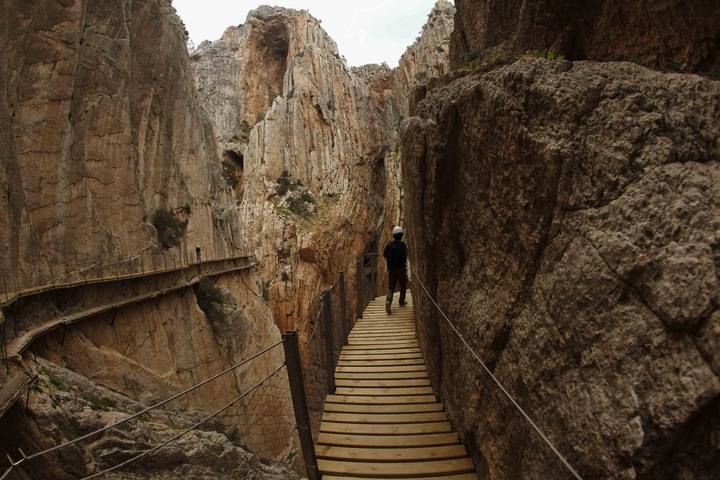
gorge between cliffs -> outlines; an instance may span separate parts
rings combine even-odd
[[[453,480],[560,479],[716,480],[720,478],[720,4],[713,0],[639,2],[531,0],[438,0],[417,37],[392,69],[386,63],[350,67],[335,42],[309,11],[262,5],[228,27],[219,39],[188,48],[188,31],[170,0],[4,0],[0,6],[0,333],[0,474],[11,480],[301,479],[309,475],[287,353],[287,332],[296,332],[311,438],[318,443],[334,385],[326,364],[342,361],[351,327],[363,316],[372,320],[388,286],[382,252],[396,225],[403,225],[409,250],[412,328],[427,374],[426,384],[472,467],[467,471],[413,474],[413,458],[392,474],[324,473],[325,479],[418,478]],[[375,450],[386,466],[407,453],[398,436],[396,445]],[[392,372],[400,382],[415,380],[410,367]],[[364,334],[377,340],[393,335],[377,327]],[[330,314],[338,331],[324,331]]]

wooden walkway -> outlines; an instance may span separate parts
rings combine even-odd
[[[433,393],[415,333],[415,323],[411,297],[407,306],[399,307],[396,300],[391,317],[385,314],[384,297],[376,299],[369,304],[362,319],[358,321],[349,336],[348,344],[343,349],[336,370],[336,392],[327,397],[316,449],[319,467],[324,480],[395,478],[400,479],[477,480],[474,465],[450,424],[443,408]]]

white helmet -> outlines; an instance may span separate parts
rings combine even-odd
[[[403,228],[399,226],[395,226],[392,232],[393,236],[399,234],[404,234],[404,232]]]

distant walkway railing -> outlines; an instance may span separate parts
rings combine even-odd
[[[65,289],[85,285],[140,278],[156,274],[185,270],[193,267],[198,268],[220,262],[239,260],[254,260],[254,256],[242,255],[208,259],[194,262],[181,256],[178,260],[173,256],[160,255],[152,257],[162,259],[155,263],[163,265],[162,267],[145,270],[144,256],[104,264],[99,266],[94,266],[83,272],[76,272],[80,276],[74,280],[67,280],[62,277],[58,279],[51,279],[48,283],[23,289],[19,287],[14,276],[6,274],[0,276],[0,285],[2,289],[0,293],[0,307],[6,307],[21,298],[60,289]],[[126,273],[120,273],[125,269],[124,265],[135,266],[138,267]],[[92,271],[98,271],[102,274],[96,276],[88,275]]]
[[[201,276],[216,276],[253,267],[255,263],[252,257],[242,256],[222,259],[216,259],[188,265],[149,272],[97,279],[91,281],[75,283],[58,286],[54,289],[43,287],[26,291],[15,298],[13,302],[21,298],[51,292],[55,290],[69,289],[89,285],[140,279],[144,279],[154,276],[175,272],[190,272],[183,278],[177,279],[173,285],[162,288],[156,288],[143,294],[104,303],[92,307],[68,314],[58,315],[54,310],[55,316],[38,322],[34,325],[16,334],[14,338],[8,340],[6,330],[7,324],[11,319],[0,314],[0,357],[5,359],[22,354],[29,345],[38,338],[60,327],[64,327],[92,317],[96,316],[134,304],[139,303],[190,287],[196,284]],[[8,308],[12,304],[5,304],[3,308]]]
[[[285,368],[288,376],[288,383],[304,464],[309,480],[321,480],[315,452],[305,384],[301,354],[305,350],[312,348],[312,339],[318,339],[327,380],[327,393],[333,393],[335,389],[334,373],[342,346],[347,343],[349,333],[358,317],[370,301],[370,297],[377,288],[377,256],[365,255],[358,260],[359,271],[355,285],[359,311],[352,315],[347,309],[348,294],[345,283],[345,273],[340,273],[335,284],[324,291],[311,305],[310,312],[295,330],[284,333],[281,341],[268,346],[249,357],[202,381],[182,390],[167,398],[122,419],[63,443],[29,455],[19,448],[18,460],[8,456],[9,466],[0,478],[5,480],[15,471],[19,471],[35,459],[83,442],[91,440],[108,431],[121,426],[188,395],[256,360],[264,361],[264,356],[283,344],[284,359],[273,367],[271,373],[219,409],[165,441],[112,466],[101,469],[80,479],[85,480],[97,478],[105,474],[122,468],[151,455],[200,427],[208,421],[221,415],[248,395],[258,389]],[[299,329],[305,329],[305,340],[301,343],[298,333]],[[323,333],[315,335],[319,330]]]

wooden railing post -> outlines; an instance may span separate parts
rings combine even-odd
[[[348,336],[350,329],[350,325],[348,324],[347,307],[347,302],[344,272],[340,272],[338,281],[340,301],[341,318],[340,321],[342,332],[343,346],[347,343]]]
[[[364,267],[362,257],[361,255],[356,263],[356,319],[362,319],[363,317],[364,306],[363,305],[363,273]]]
[[[329,393],[334,393],[336,388],[334,375],[335,359],[333,336],[334,336],[333,327],[332,308],[330,291],[326,291],[323,295],[323,316],[322,320],[324,328],[326,365],[326,371]]]
[[[297,332],[289,331],[283,334],[283,344],[292,400],[300,443],[308,477],[308,480],[320,480],[321,476],[319,470],[310,425],[310,420],[307,405],[298,344]]]

